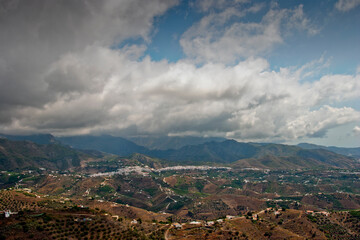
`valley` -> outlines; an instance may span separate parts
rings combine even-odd
[[[4,169],[0,172],[1,212],[9,211],[16,214],[0,218],[3,224],[0,229],[3,239],[19,239],[23,238],[46,239],[218,239],[355,239],[359,237],[360,181],[360,172],[357,166],[358,160],[343,156],[339,156],[338,163],[331,152],[308,150],[311,156],[331,156],[326,160],[313,160],[310,166],[307,161],[285,160],[291,158],[289,153],[301,151],[298,147],[287,149],[285,145],[275,145],[276,151],[282,151],[272,156],[262,154],[257,151],[258,157],[225,162],[203,161],[182,161],[151,157],[138,153],[133,153],[127,157],[91,150],[79,150],[62,145],[37,144],[31,142],[11,141],[3,139],[2,156],[8,156],[7,161],[14,159],[37,161],[37,165],[19,167],[9,170]],[[49,148],[57,158],[57,162],[42,156],[49,156]],[[72,158],[79,159],[79,163],[64,165],[64,158],[68,164]],[[21,152],[14,151],[13,145],[21,146]],[[277,168],[278,161],[288,163]],[[274,153],[273,146],[264,146]],[[44,214],[52,220],[45,220]]]

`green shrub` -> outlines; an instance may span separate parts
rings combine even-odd
[[[105,186],[101,186],[99,189],[100,192],[106,193],[110,193],[114,192],[114,188],[110,187],[112,186],[106,185]]]

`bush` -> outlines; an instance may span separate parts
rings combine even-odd
[[[271,232],[266,232],[265,231],[264,236],[270,237],[272,234]]]
[[[48,215],[45,213],[44,214],[42,217],[42,218],[45,224],[46,223],[47,223],[52,220],[52,217]]]
[[[36,229],[38,231],[43,231],[44,230],[43,227],[39,226],[37,226]]]
[[[350,215],[354,217],[360,218],[360,211],[352,210],[354,211],[349,211]]]
[[[23,232],[25,233],[29,231],[29,227],[26,225],[24,225],[23,228]]]

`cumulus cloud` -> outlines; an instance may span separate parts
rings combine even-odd
[[[257,5],[246,8],[239,8],[229,7],[216,12],[212,12],[207,15],[185,32],[181,38],[180,43],[186,55],[198,62],[218,62],[233,63],[238,60],[267,53],[276,45],[283,43],[285,34],[288,34],[296,29],[308,32],[310,34],[315,34],[319,31],[311,24],[309,19],[304,14],[302,4],[294,9],[279,9],[277,5],[273,4],[267,13],[265,14],[260,22],[242,22],[241,19],[247,14],[256,12],[262,9],[265,5]],[[238,21],[232,21],[236,17]]]
[[[355,8],[360,5],[360,0],[339,0],[337,3],[336,1],[335,8],[338,10],[342,12],[346,12],[351,10],[351,9]]]
[[[2,11],[1,27],[7,33],[0,44],[0,130],[7,132],[48,132],[68,135],[94,133],[108,133],[122,135],[151,134],[174,135],[223,136],[246,140],[277,140],[296,139],[301,137],[324,136],[329,129],[343,124],[360,120],[360,113],[351,107],[334,107],[340,102],[359,98],[360,86],[360,75],[327,75],[313,82],[303,82],[301,77],[314,70],[311,64],[297,68],[283,68],[278,71],[271,71],[268,60],[254,55],[229,66],[227,57],[222,61],[206,61],[200,66],[186,59],[173,63],[165,61],[154,61],[148,56],[142,56],[147,47],[143,45],[127,45],[120,49],[112,48],[114,42],[131,37],[142,37],[146,39],[151,30],[153,17],[162,13],[176,2],[160,1],[143,1],[77,1],[74,6],[69,6],[60,1],[53,5],[38,0],[36,7],[21,0],[18,4],[8,4]],[[250,39],[261,42],[267,31],[273,31],[275,39],[270,44],[283,41],[278,26],[286,16],[294,16],[294,11],[271,9],[261,22],[243,26],[241,22],[229,27],[251,32],[260,28]],[[227,17],[235,14],[222,11],[217,21],[227,21]],[[209,26],[205,17],[195,28],[202,24]],[[221,40],[226,32],[218,32]],[[249,42],[247,48],[257,48]],[[213,58],[198,54],[205,59]],[[137,8],[140,3],[143,9]],[[92,27],[94,31],[87,32]]]

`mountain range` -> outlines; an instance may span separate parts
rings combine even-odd
[[[155,151],[150,156],[176,161],[203,162],[226,163],[236,163],[237,166],[255,167],[277,169],[330,167],[347,168],[358,167],[359,163],[353,158],[322,149],[304,149],[297,146],[293,146],[278,144],[241,143],[234,140],[227,140],[222,142],[210,142],[198,145],[190,146],[186,146],[177,150]]]
[[[135,153],[143,154],[155,158],[176,162],[179,164],[200,164],[204,163],[221,164],[230,164],[235,167],[252,167],[276,169],[317,168],[359,168],[359,162],[356,158],[357,155],[348,156],[345,148],[337,148],[333,151],[329,148],[321,146],[301,144],[298,146],[268,143],[246,143],[229,140],[220,141],[220,138],[213,142],[211,138],[206,138],[202,139],[198,138],[193,141],[194,145],[188,145],[175,149],[159,150],[164,147],[156,147],[157,145],[153,143],[153,149],[138,145],[124,138],[107,135],[97,136],[83,136],[61,137],[57,138],[49,134],[43,135],[15,136],[1,134],[2,139],[0,143],[0,169],[28,166],[39,166],[44,164],[48,167],[63,169],[75,166],[79,166],[80,160],[86,155],[96,158],[100,151],[125,157]],[[178,138],[172,142],[180,142],[186,140],[186,138],[180,139]],[[152,141],[149,137],[147,141],[154,143],[160,140]],[[336,153],[335,150],[344,152],[342,154]],[[169,143],[173,140],[165,139]],[[195,142],[204,142],[200,144],[195,144]],[[354,149],[347,149],[356,153]],[[88,151],[95,150],[95,152]]]

